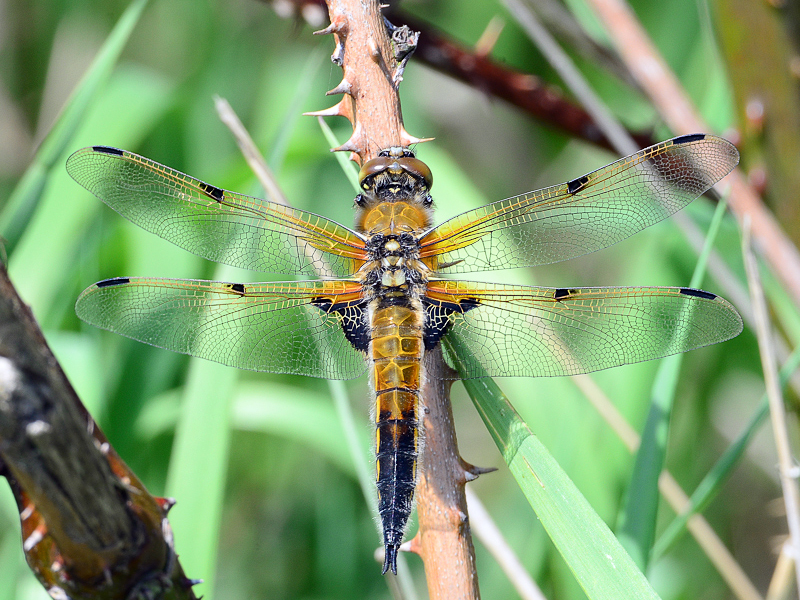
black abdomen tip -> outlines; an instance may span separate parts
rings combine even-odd
[[[382,572],[382,574],[386,574],[390,570],[395,576],[397,573],[397,565],[396,565],[398,545],[388,544],[385,547],[385,557]]]

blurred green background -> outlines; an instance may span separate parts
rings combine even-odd
[[[196,589],[208,598],[390,598],[373,551],[381,544],[325,380],[241,372],[143,345],[84,325],[73,314],[79,291],[101,278],[135,275],[275,281],[276,276],[225,271],[129,224],[73,182],[62,168],[68,154],[83,146],[103,144],[129,149],[221,187],[255,195],[263,195],[228,132],[215,115],[212,96],[226,97],[265,154],[292,204],[350,225],[353,193],[315,119],[299,115],[332,104],[323,94],[339,82],[342,70],[331,64],[332,38],[311,35],[312,28],[300,19],[282,18],[267,4],[251,0],[150,0],[107,83],[96,92],[73,137],[48,175],[41,200],[8,259],[11,278],[39,321],[77,391],[119,453],[155,495],[176,494],[178,503],[170,516],[185,571],[208,582]],[[573,178],[612,161],[616,156],[569,137],[478,91],[411,61],[401,91],[406,128],[413,135],[437,139],[418,147],[418,155],[433,169],[438,221],[487,202]],[[0,210],[62,107],[128,3],[122,0],[0,0]],[[755,123],[741,121],[749,90],[739,77],[751,66],[746,42],[769,36],[766,29],[743,28],[733,1],[710,6],[690,0],[636,1],[631,4],[716,134],[739,128],[745,166],[770,170],[772,159],[788,151]],[[689,493],[748,420],[763,390],[755,338],[748,329],[736,340],[686,355],[678,389],[666,464]],[[517,409],[613,530],[634,459],[570,381],[558,379],[499,380]],[[471,484],[548,598],[579,599],[584,595],[546,537],[460,385],[455,385],[453,399],[461,454],[470,463],[501,468]],[[771,436],[765,427],[705,515],[762,592],[766,589],[786,525],[770,506],[780,497]],[[688,285],[696,257],[675,225],[665,221],[610,249],[562,264],[522,272],[499,272],[473,277],[509,283],[533,282],[556,287],[607,285]],[[557,77],[498,2],[405,1],[402,7],[467,45],[475,44],[492,16],[501,15],[507,23],[491,56],[557,84]],[[647,573],[663,599],[724,599],[732,595],[696,542],[686,536]],[[23,563],[17,516],[9,493],[3,488],[0,516],[0,600],[47,598]],[[626,125],[661,139],[671,136],[645,99],[586,59],[577,59],[598,92]],[[596,380],[636,429],[642,430],[657,363],[647,363],[596,373]],[[477,540],[479,580],[484,598],[516,598],[512,586]],[[364,457],[372,451],[368,385],[364,378],[345,384],[358,423]],[[791,184],[774,172],[769,187],[786,230],[794,231]],[[741,279],[738,230],[728,216],[717,245],[725,261]],[[705,229],[715,206],[703,198],[686,210]],[[580,0],[567,1],[593,34],[600,31]],[[426,594],[421,562],[412,555],[408,561],[421,598]],[[770,283],[770,296],[783,315],[793,315],[779,288]],[[341,141],[351,133],[345,119],[328,119]],[[769,26],[781,28],[786,17],[765,6]],[[789,101],[779,123],[793,123],[798,113]],[[663,505],[658,519],[660,532],[675,515]],[[702,287],[720,294],[718,283],[707,278]],[[797,330],[783,325],[792,346]]]

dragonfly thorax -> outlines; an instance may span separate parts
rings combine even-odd
[[[431,198],[429,191],[432,185],[432,178],[429,168],[409,151],[401,148],[393,148],[383,152],[377,157],[365,163],[360,172],[359,179],[362,192],[356,199],[357,213],[355,221],[358,229],[368,235],[383,234],[399,234],[405,232],[419,235],[432,225]]]
[[[365,284],[370,287],[380,290],[387,288],[407,288],[410,283],[413,287],[427,279],[426,273],[427,269],[419,260],[419,243],[416,237],[410,233],[405,232],[398,235],[392,234],[387,235],[380,233],[373,235],[367,244],[367,249],[370,259]]]

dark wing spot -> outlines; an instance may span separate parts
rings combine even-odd
[[[124,155],[124,151],[113,147],[101,146],[93,146],[92,149],[93,151],[113,155],[122,156]]]
[[[569,289],[564,288],[560,288],[555,290],[554,295],[554,300],[561,300],[570,296],[574,291]]]
[[[583,177],[570,181],[567,184],[569,193],[572,194],[576,193],[578,191],[589,182],[588,176],[583,176]]]
[[[369,350],[370,337],[366,319],[366,301],[333,303],[329,298],[320,297],[312,300],[311,304],[326,313],[337,313],[342,317],[341,325],[346,338],[355,349],[365,352]]]
[[[714,294],[700,290],[689,288],[680,288],[680,293],[686,295],[705,299],[712,300],[718,297]]]
[[[674,145],[678,145],[686,143],[698,141],[702,140],[706,138],[706,134],[688,134],[671,139]]]
[[[468,298],[460,301],[459,304],[460,311],[462,314],[479,306],[480,305],[480,301],[476,299],[472,298]]]
[[[230,289],[240,294],[244,295],[245,293],[245,287],[243,284],[239,283],[233,283],[235,284],[230,284]]]
[[[212,198],[218,201],[222,200],[224,195],[223,190],[214,186],[208,185],[210,184],[201,183],[201,190],[206,194]]]
[[[450,316],[455,313],[463,314],[475,308],[480,305],[479,300],[468,298],[456,303],[433,300],[423,296],[422,301],[425,311],[425,323],[423,333],[423,339],[425,350],[433,350],[450,328],[452,324]]]
[[[100,288],[126,284],[130,282],[130,278],[124,278],[116,278],[104,280],[96,283],[96,287]]]

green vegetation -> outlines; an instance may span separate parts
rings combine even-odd
[[[105,55],[107,71],[84,81],[92,93],[75,97],[76,109],[58,113],[130,3],[125,1],[6,2],[0,38],[0,130],[5,140],[0,145],[0,220],[7,228],[10,274],[23,299],[28,302],[77,391],[119,453],[154,494],[175,496],[178,502],[169,517],[187,575],[205,579],[197,594],[227,600],[259,598],[390,598],[373,553],[381,542],[357,475],[372,450],[367,379],[343,384],[357,422],[356,432],[340,421],[342,396],[336,406],[327,381],[239,371],[157,349],[86,326],[73,313],[79,291],[102,278],[133,275],[253,281],[279,280],[276,275],[243,273],[204,261],[130,224],[74,183],[62,168],[69,154],[82,146],[104,144],[134,151],[221,187],[262,196],[230,133],[214,113],[213,95],[226,97],[251,133],[293,205],[350,225],[353,191],[316,120],[299,114],[331,105],[323,93],[338,84],[342,71],[330,63],[331,37],[311,36],[312,27],[279,18],[268,5],[252,0],[213,2],[150,0],[114,66],[114,52]],[[432,168],[438,221],[487,202],[577,177],[615,159],[612,154],[566,136],[482,92],[446,78],[412,59],[401,87],[406,128],[413,135],[437,139],[418,147],[419,156]],[[666,447],[666,466],[690,495],[759,408],[763,385],[754,334],[748,329],[735,340],[683,356]],[[497,383],[534,436],[524,444],[533,457],[543,446],[613,532],[635,469],[633,456],[569,379],[497,379]],[[461,384],[454,385],[453,402],[461,454],[469,463],[500,468],[470,484],[548,598],[579,599],[586,597],[518,485],[519,463],[509,469]],[[735,455],[735,473],[719,468],[705,484],[717,497],[702,497],[703,514],[762,592],[773,570],[772,536],[785,533],[785,523],[767,512],[766,503],[780,497],[771,437],[756,434],[748,451]],[[698,259],[674,224],[665,221],[605,251],[549,267],[475,275],[490,281],[567,287],[601,285],[688,285]],[[631,4],[717,134],[734,125],[735,97],[708,28],[692,0],[653,3],[642,0]],[[645,575],[663,600],[730,598],[728,587],[693,538],[673,529],[661,546],[657,540],[676,516],[661,498],[654,523],[657,549]],[[493,15],[501,13],[509,20],[491,56],[517,68],[554,80],[553,72],[497,2],[466,3],[451,1],[404,6],[466,44],[474,44]],[[23,563],[18,518],[9,493],[2,490],[0,506],[0,600],[42,600],[47,597]],[[645,363],[598,373],[592,376],[638,433],[643,430],[659,364]],[[579,64],[602,97],[629,127],[654,130],[654,140],[670,137],[648,102],[598,67],[580,58]],[[483,598],[514,598],[514,589],[479,541],[475,543]],[[722,221],[715,248],[742,283],[737,225],[728,214]],[[773,282],[767,288],[792,346],[798,329],[796,311]],[[712,220],[714,204],[701,198],[685,211],[705,232]],[[406,559],[419,589],[424,589],[421,561],[412,555]],[[327,119],[339,140],[350,135],[345,119]],[[725,296],[712,274],[700,287]],[[354,439],[363,450],[357,465],[350,448]],[[23,176],[29,163],[37,173]]]

